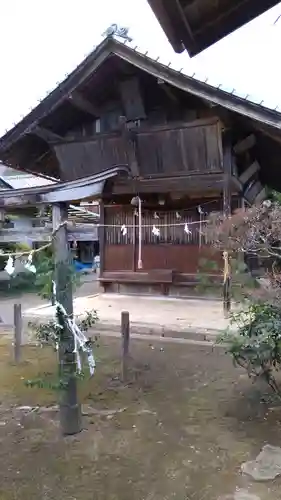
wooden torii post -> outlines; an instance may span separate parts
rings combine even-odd
[[[111,168],[101,173],[74,181],[32,188],[13,190],[2,190],[0,196],[0,210],[14,207],[39,206],[43,204],[52,205],[52,213],[53,229],[49,227],[32,228],[28,238],[34,241],[48,241],[52,239],[54,252],[56,283],[56,299],[62,305],[69,316],[73,316],[73,297],[71,283],[69,240],[74,239],[77,232],[81,234],[81,228],[62,223],[67,221],[67,208],[69,203],[100,196],[103,191],[105,181],[120,174],[129,174],[129,167],[125,165]],[[64,329],[62,333],[62,340],[59,350],[59,367],[60,377],[66,381],[61,391],[60,404],[60,418],[62,433],[66,435],[78,433],[81,429],[81,408],[78,400],[76,372],[76,360],[74,350],[74,340],[72,332],[64,325]],[[27,233],[8,229],[0,229],[0,242],[23,241]],[[86,229],[85,223],[82,230],[89,234],[94,231],[91,226]]]
[[[231,213],[231,187],[232,165],[232,153],[230,136],[226,133],[223,143],[223,166],[224,172],[223,195],[223,213],[225,217],[230,217]],[[223,255],[223,264],[224,268],[223,275],[223,309],[225,318],[228,318],[231,308],[231,272],[230,267],[229,254],[227,250],[224,250]]]

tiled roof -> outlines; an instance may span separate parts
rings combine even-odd
[[[194,72],[194,66],[190,62],[190,60],[187,56],[184,60],[183,57],[179,59],[177,54],[177,61],[173,60],[170,62],[162,62],[160,56],[152,56],[152,51],[136,45],[127,41],[127,40],[121,42],[118,40],[119,42],[129,47],[139,54],[146,57],[152,61],[156,61],[164,67],[169,68],[190,78],[196,82],[201,82],[215,89],[220,90],[230,95],[232,95],[254,104],[270,110],[276,111],[281,114],[281,106],[280,109],[278,103],[271,105],[264,95],[263,98],[257,98],[252,95],[249,88],[249,92],[242,92],[232,87],[227,86],[222,83],[219,84],[207,76]],[[180,64],[176,63],[180,60]]]
[[[30,174],[24,174],[24,175],[2,176],[3,181],[4,181],[8,184],[9,184],[12,189],[18,189],[36,187],[48,185],[53,184],[51,180],[41,177],[34,176]]]
[[[58,100],[62,98],[63,94],[71,88],[76,75],[82,73],[85,67],[89,67],[94,60],[95,54],[107,49],[111,50],[118,55],[118,47],[126,46],[134,53],[142,57],[149,63],[157,63],[159,69],[162,67],[164,71],[170,71],[175,77],[177,75],[182,78],[186,77],[186,82],[200,86],[200,93],[203,88],[207,94],[215,94],[219,96],[229,97],[229,99],[239,100],[239,109],[241,104],[252,106],[254,105],[261,113],[268,111],[275,115],[277,121],[281,120],[281,105],[270,103],[265,96],[262,98],[255,98],[250,92],[241,92],[232,87],[227,86],[222,83],[217,83],[213,79],[194,72],[194,66],[190,64],[189,58],[180,58],[171,56],[171,62],[162,61],[163,58],[153,53],[153,49],[147,50],[126,40],[121,41],[115,37],[107,37],[98,46],[94,47],[77,68],[68,74],[62,81],[58,82],[56,88],[50,92],[19,122],[0,139],[0,145],[10,141],[15,132],[21,129],[24,131],[25,122],[32,119],[35,114],[41,117],[48,113],[49,109],[56,105]],[[112,39],[114,43],[110,45]],[[174,56],[179,56],[175,53]]]

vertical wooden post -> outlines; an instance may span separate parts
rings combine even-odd
[[[14,304],[14,359],[16,363],[19,363],[21,359],[21,355],[22,335],[22,313],[21,304]]]
[[[104,202],[102,199],[100,202],[100,217],[99,238],[99,244],[100,260],[100,264],[99,277],[101,278],[103,274],[104,268],[105,245],[105,225],[104,227],[105,221],[105,213]]]
[[[59,375],[65,384],[60,393],[60,418],[61,428],[64,435],[70,435],[80,432],[81,428],[81,408],[78,402],[76,372],[76,359],[74,351],[74,339],[72,334],[68,329],[64,327],[61,337],[61,341],[59,349]],[[65,309],[68,315],[73,315],[73,302],[70,263],[70,254],[66,226],[62,226],[54,236],[53,243],[55,266],[56,288],[56,296],[57,300]],[[65,220],[67,220],[67,205],[63,203],[53,205],[52,212],[54,230]]]
[[[231,139],[228,133],[223,137],[223,168],[224,172],[223,195],[223,212],[225,217],[229,217],[231,214],[231,187],[232,165],[232,156]],[[223,289],[223,305],[224,317],[228,318],[231,307],[231,297],[230,282],[231,278],[229,275],[224,278]],[[229,270],[229,257],[227,252],[223,252],[225,253],[224,258],[227,258],[227,262],[223,264],[226,265]]]
[[[127,379],[128,373],[129,349],[130,331],[130,327],[129,312],[125,311],[122,311],[121,316],[121,324],[122,346],[122,364],[121,368],[122,374],[122,379],[124,383]]]
[[[2,227],[3,228],[5,217],[5,212],[2,210],[0,210],[0,231]],[[0,323],[3,323],[3,319],[0,315]]]
[[[133,227],[132,229],[133,233],[133,239],[132,258],[132,271],[135,272],[136,272],[137,254],[137,236],[136,231],[137,227],[136,222],[135,208],[133,206],[133,217],[132,215]]]

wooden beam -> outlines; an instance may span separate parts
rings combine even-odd
[[[97,106],[90,102],[77,91],[73,91],[68,97],[69,101],[78,109],[96,118],[100,117],[101,111]]]
[[[128,130],[126,123],[126,117],[120,117],[120,127],[122,134],[127,154],[128,155],[129,165],[131,172],[132,176],[136,178],[140,176],[140,169],[138,163],[136,152],[136,143],[135,136],[133,132]]]
[[[243,186],[248,183],[253,176],[260,170],[260,166],[258,162],[256,161],[255,161],[240,175],[239,179],[241,183]]]
[[[119,85],[122,103],[125,111],[127,121],[133,121],[146,118],[146,114],[144,106],[143,100],[140,89],[139,81],[137,77],[134,77],[120,82]]]
[[[237,143],[235,145],[233,149],[234,153],[237,154],[241,154],[250,149],[256,144],[256,138],[254,134],[250,134],[250,135],[243,139]]]
[[[255,200],[255,204],[259,204],[263,202],[266,198],[266,189],[263,187],[256,197]]]
[[[264,200],[266,196],[266,192],[261,183],[258,179],[257,181],[253,182],[246,191],[244,195],[245,198],[250,205],[252,205],[255,203],[259,203]]]
[[[174,93],[174,91],[171,86],[167,85],[165,81],[163,79],[159,78],[158,78],[157,82],[161,87],[169,98],[171,100],[175,103],[179,104],[179,101],[177,97]]]
[[[33,242],[47,242],[51,241],[52,237],[52,228],[47,225],[44,227],[34,227],[22,229],[12,228],[0,228],[0,239],[2,243],[19,243],[24,241]],[[88,224],[77,224],[73,225],[69,223],[67,224],[68,230],[67,238],[69,242],[78,241],[98,241],[98,228],[96,225]]]
[[[59,142],[63,140],[63,137],[58,134],[57,134],[50,130],[39,126],[34,127],[36,128],[31,129],[29,133],[33,134],[39,137],[48,143],[52,143]]]
[[[213,191],[217,193],[222,192],[223,188],[223,180],[224,178],[223,173],[215,173],[209,174],[194,174],[176,177],[162,178],[158,176],[138,180],[138,188],[141,193],[156,193],[160,191],[162,193],[182,193],[182,195],[189,193],[189,195],[201,192]],[[130,194],[135,192],[135,184],[134,180],[129,179],[127,180],[114,183],[112,190],[113,194]],[[231,189],[237,192],[237,185],[231,180]]]
[[[75,434],[81,431],[81,408],[78,401],[77,386],[75,344],[74,337],[71,331],[66,327],[65,322],[61,322],[62,330],[60,337],[59,350],[59,376],[64,382],[60,392],[60,422],[63,435],[70,435]],[[56,288],[56,299],[63,307],[69,316],[73,316],[72,280],[70,266],[70,254],[67,235],[67,230],[65,226],[61,226],[54,236],[53,243],[55,266]],[[53,228],[56,229],[63,221],[67,219],[67,205],[61,203],[53,206],[52,217],[53,215]]]

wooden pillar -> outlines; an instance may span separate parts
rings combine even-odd
[[[5,212],[2,210],[0,210],[0,232],[3,227],[5,219]],[[3,319],[0,315],[0,323],[3,323]]]
[[[223,212],[225,217],[229,217],[231,214],[231,187],[232,165],[232,150],[230,136],[226,134],[223,141],[223,166],[224,172],[223,195]],[[228,272],[229,268],[229,257],[227,252],[225,250],[224,255],[224,269],[223,298],[223,309],[225,317],[228,317],[231,307],[231,289],[230,291],[231,278]]]
[[[72,333],[65,327],[62,332],[59,350],[59,373],[60,379],[64,381],[64,385],[60,392],[60,416],[61,428],[64,435],[69,435],[77,433],[81,430],[81,409],[78,402],[76,372],[76,359],[74,351],[74,339]],[[62,226],[54,235],[53,244],[55,267],[56,287],[56,296],[57,300],[65,309],[68,315],[73,315],[73,302],[71,276],[70,261],[70,254],[66,226]],[[67,220],[67,205],[63,203],[53,205],[52,213],[54,230],[65,220]]]
[[[126,382],[128,377],[128,364],[129,352],[130,330],[130,325],[129,312],[125,311],[122,311],[121,316],[121,324],[122,346],[122,378],[123,382]]]
[[[22,311],[21,304],[14,304],[14,359],[16,363],[19,363],[21,359],[22,335],[23,328],[22,319]]]
[[[137,230],[136,217],[135,210],[133,210],[133,217],[132,215],[133,227],[132,229],[133,233],[133,238],[132,265],[132,271],[135,272],[136,272],[137,257]]]
[[[105,221],[105,213],[104,202],[102,199],[100,202],[100,219],[99,236],[99,240],[100,260],[100,277],[102,277],[104,269],[105,246],[105,225],[104,227]]]

